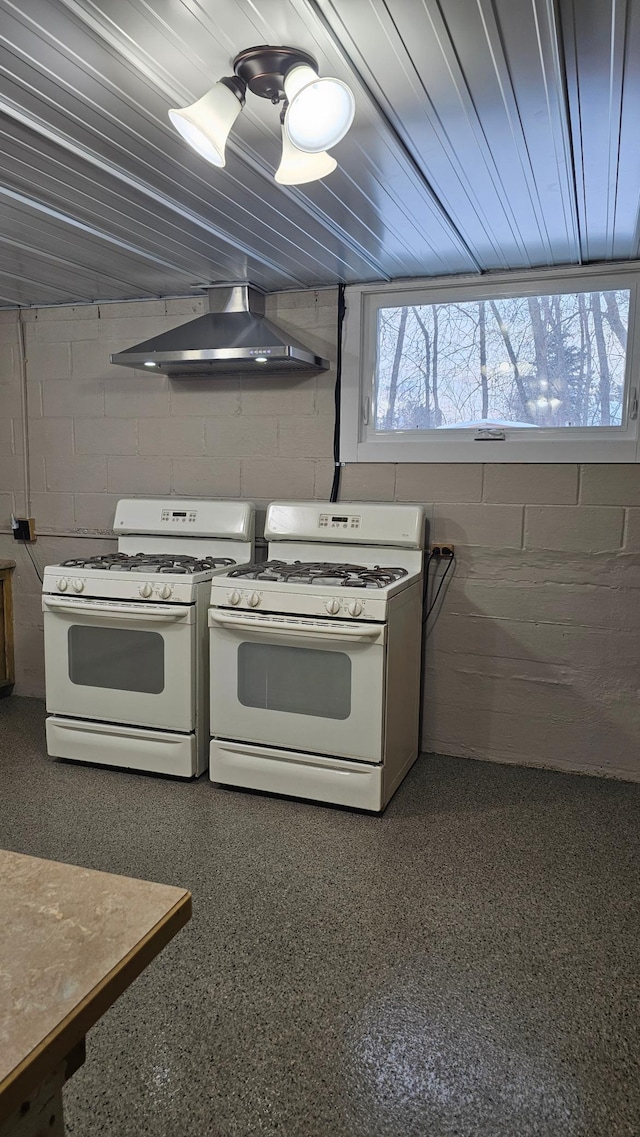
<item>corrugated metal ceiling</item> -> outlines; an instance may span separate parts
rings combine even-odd
[[[259,0],[0,0],[0,305],[51,303],[187,293],[197,283],[247,279],[268,290],[639,256],[640,150],[635,139],[640,102],[640,0]],[[272,179],[280,148],[278,113],[271,105],[250,95],[228,143],[226,170],[215,169],[187,148],[168,122],[167,108],[191,103],[229,70],[236,52],[257,43],[290,43],[316,54],[322,73],[339,75],[354,87],[358,107],[352,131],[334,151],[340,168],[327,179],[298,189],[280,187]]]

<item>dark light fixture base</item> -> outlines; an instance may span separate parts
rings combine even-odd
[[[317,62],[313,56],[300,49],[288,47],[277,47],[262,45],[243,50],[235,58],[233,64],[235,74],[245,83],[253,94],[277,103],[285,99],[284,80],[287,73],[295,66],[302,64],[309,65],[317,71]]]

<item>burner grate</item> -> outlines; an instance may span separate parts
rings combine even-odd
[[[365,588],[384,588],[408,574],[406,568],[374,565],[370,566],[355,565],[347,563],[311,562],[268,560],[268,561],[239,566],[228,572],[227,577],[299,584],[309,584],[319,586]]]
[[[102,570],[165,574],[192,574],[218,568],[236,565],[235,559],[218,557],[198,557],[181,554],[163,554],[147,553],[127,554],[118,552],[104,555],[95,555],[88,558],[74,558],[62,562],[62,567],[70,567]]]

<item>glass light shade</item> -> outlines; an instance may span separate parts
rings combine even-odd
[[[335,170],[338,164],[327,152],[315,153],[308,153],[300,150],[294,146],[287,134],[285,124],[282,129],[282,154],[280,164],[275,174],[275,179],[279,184],[288,185],[298,185],[323,178]]]
[[[285,129],[291,142],[301,151],[319,154],[337,144],[345,135],[352,124],[355,112],[355,101],[352,91],[344,82],[335,78],[319,78],[314,69],[304,63],[290,70],[284,79],[284,88],[289,105],[285,120]]]
[[[242,104],[233,92],[223,82],[218,82],[201,98],[193,104],[183,109],[171,109],[168,113],[172,124],[189,144],[204,158],[218,167],[225,167],[225,147],[228,135],[242,108]]]

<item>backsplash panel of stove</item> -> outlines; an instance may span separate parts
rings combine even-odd
[[[639,777],[637,704],[627,680],[639,667],[640,618],[628,568],[640,554],[640,467],[555,465],[535,467],[476,465],[359,465],[343,469],[343,499],[423,502],[427,508],[433,539],[455,542],[458,561],[442,614],[428,640],[424,746],[447,753]],[[106,537],[120,496],[248,496],[264,506],[269,499],[327,498],[332,476],[333,371],[314,378],[255,383],[183,381],[172,385],[164,378],[122,374],[108,363],[108,354],[201,313],[203,300],[190,298],[25,311],[28,354],[30,457],[34,515],[40,535],[32,553],[41,567],[80,554],[115,550],[115,543]],[[0,529],[7,530],[11,509],[22,509],[22,466],[15,312],[0,311]],[[40,585],[25,551],[6,533],[0,536],[1,555],[18,558],[15,584],[17,693],[43,695]],[[269,316],[327,357],[335,360],[336,292],[329,290],[268,296]]]

